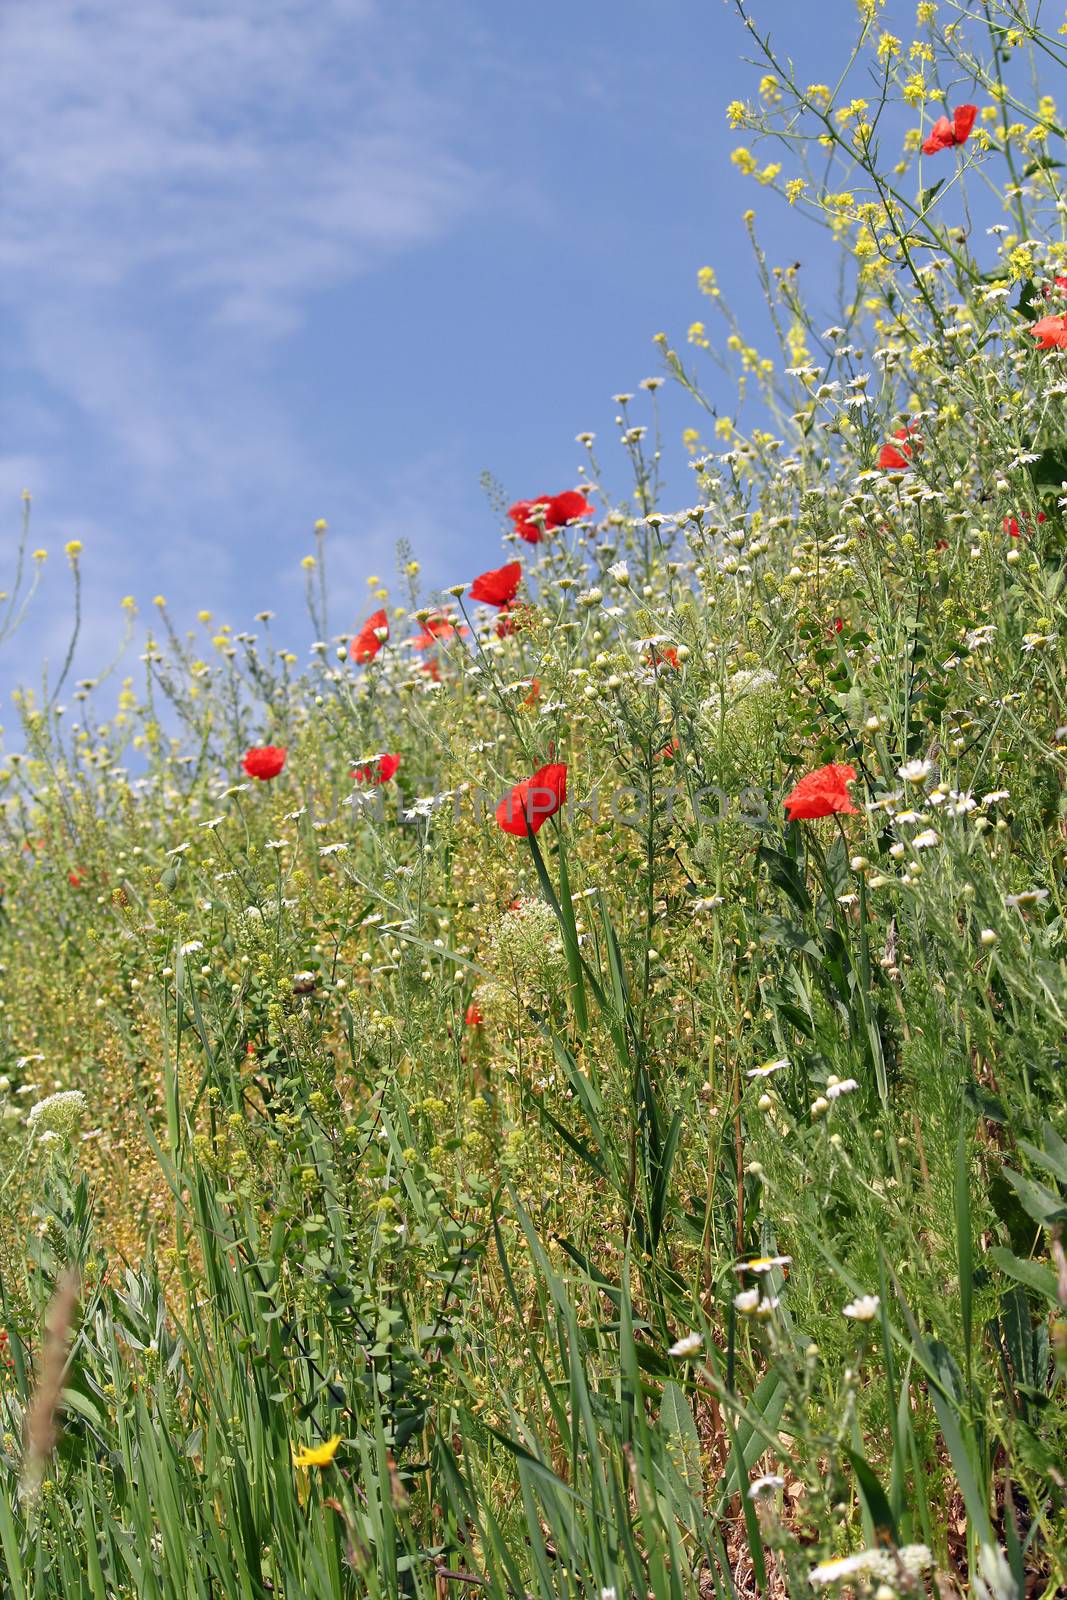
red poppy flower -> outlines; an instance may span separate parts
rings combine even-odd
[[[71,886],[77,889],[81,887],[85,880],[83,873],[76,869],[72,869],[68,874],[68,880]]]
[[[661,750],[656,753],[655,759],[671,761],[680,749],[680,742],[677,736],[674,736]]]
[[[441,682],[440,668],[436,660],[432,659],[421,664],[420,670],[431,677],[436,682]]]
[[[267,746],[250,748],[247,752],[241,764],[248,775],[261,781],[270,781],[280,774],[286,762],[287,750],[280,747]]]
[[[833,634],[840,634],[844,628],[844,620],[840,617],[835,617],[829,631]]]
[[[853,804],[846,785],[857,778],[852,765],[832,763],[804,776],[785,799],[784,804],[789,820],[822,818],[836,813],[855,814],[860,809]]]
[[[910,423],[894,431],[893,438],[901,442],[899,446],[888,443],[882,446],[878,459],[878,467],[883,470],[904,470],[910,465],[912,455],[923,448],[921,440],[916,436],[918,424]]]
[[[680,670],[680,663],[676,647],[670,646],[653,646],[645,659],[648,665],[657,668],[667,664],[675,670]]]
[[[427,619],[420,632],[411,640],[413,648],[420,651],[428,649],[439,641],[452,638],[457,635],[464,636],[470,631],[463,625],[457,626],[453,618],[444,613]]]
[[[925,154],[932,155],[946,149],[957,147],[965,143],[970,136],[978,109],[975,105],[961,105],[955,109],[952,118],[943,115],[936,121],[922,147]]]
[[[536,834],[547,819],[559,811],[566,800],[567,765],[558,763],[551,763],[541,768],[528,779],[516,785],[497,807],[496,816],[499,827],[507,833],[519,837]]]
[[[535,706],[540,696],[541,687],[540,680],[535,676],[531,681],[529,691],[522,703],[523,707],[531,707]]]
[[[379,786],[393,778],[400,764],[400,755],[383,753],[370,762],[352,770],[349,775],[362,784],[371,784]]]
[[[544,532],[564,526],[594,512],[594,508],[580,491],[566,491],[554,496],[545,495],[533,500],[517,502],[509,508],[508,515],[520,537],[531,543],[541,542]]]
[[[1038,341],[1038,349],[1045,350],[1056,348],[1067,349],[1067,314],[1045,316],[1033,324],[1031,332]]]
[[[384,609],[380,609],[367,619],[357,635],[351,642],[350,651],[351,658],[358,664],[367,664],[377,655],[383,644],[389,637],[389,627],[387,615]]]
[[[1022,532],[1029,534],[1029,527],[1024,518],[1022,527],[1016,517],[1005,516],[1003,520],[1003,529],[1013,538],[1019,538]],[[1036,519],[1039,524],[1044,523],[1047,519],[1045,512],[1039,512]]]
[[[506,564],[498,569],[493,569],[479,575],[474,581],[469,592],[471,600],[478,601],[498,607],[508,606],[515,596],[522,576],[522,566],[518,560]]]
[[[471,1002],[466,1011],[464,1020],[466,1027],[480,1027],[483,1023],[484,1019],[479,1007],[476,1002]]]

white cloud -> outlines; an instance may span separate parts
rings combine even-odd
[[[274,328],[295,314],[301,294],[371,265],[389,251],[437,232],[470,196],[472,176],[440,139],[447,112],[409,71],[402,29],[388,25],[365,0],[231,0],[222,8],[174,0],[8,0],[0,34],[0,144],[6,153],[0,264],[71,287],[122,288],[143,273],[145,289],[158,282],[204,300],[199,309]]]
[[[484,191],[484,178],[458,155],[463,99],[437,69],[433,41],[399,0],[46,0],[8,0],[0,13],[0,297],[10,305],[2,391],[5,442],[13,454],[0,467],[0,502],[8,526],[24,483],[35,491],[35,536],[57,553],[66,537],[86,539],[86,635],[113,635],[119,597],[132,589],[144,603],[161,587],[183,622],[189,606],[223,607],[237,595],[259,604],[302,520],[358,501],[355,484],[326,471],[285,381],[285,347],[316,293],[382,267],[399,253],[454,227]],[[57,585],[55,614],[37,617],[22,639],[56,657],[66,585]]]

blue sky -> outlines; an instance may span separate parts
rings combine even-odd
[[[13,551],[23,487],[33,491],[33,541],[50,549],[49,575],[16,650],[3,646],[0,683],[34,675],[41,656],[61,657],[69,606],[62,542],[82,538],[87,620],[78,671],[100,668],[118,635],[120,597],[165,595],[179,626],[203,606],[238,629],[265,607],[278,612],[277,640],[303,652],[310,638],[299,568],[316,517],[329,520],[331,625],[339,631],[364,614],[368,573],[393,574],[395,539],[410,539],[430,581],[452,583],[499,560],[498,526],[478,481],[488,468],[514,499],[574,484],[582,428],[597,431],[614,488],[627,485],[610,396],[658,370],[655,331],[677,338],[704,309],[694,275],[708,261],[740,314],[759,305],[740,213],[756,203],[774,259],[802,258],[807,281],[817,285],[823,238],[732,170],[725,102],[755,89],[743,30],[725,0],[542,0],[536,7],[463,0],[7,0],[0,26],[0,147],[7,153],[0,241],[0,502],[3,551]],[[828,79],[855,27],[853,0],[757,0],[756,12],[813,76]],[[679,432],[692,415],[679,398],[668,403],[669,503],[691,499]]]

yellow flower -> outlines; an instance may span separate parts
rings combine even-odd
[[[305,1446],[297,1450],[294,1446],[292,1452],[294,1466],[305,1471],[311,1467],[323,1467],[331,1464],[341,1441],[341,1435],[335,1434],[319,1446]]]
[[[304,570],[312,570],[316,565],[316,558],[310,554],[302,558],[301,565]]]
[[[314,522],[314,531],[317,533],[322,533],[326,531],[328,525],[325,519],[319,519]]]
[[[729,103],[726,109],[726,113],[731,129],[740,126],[745,119],[747,113],[745,103],[735,99]]]
[[[65,544],[65,553],[71,561],[74,561],[82,551],[83,547],[81,540],[74,539],[69,541]]]
[[[743,146],[735,149],[731,155],[731,162],[746,176],[750,175],[757,170],[757,164],[750,150]]]

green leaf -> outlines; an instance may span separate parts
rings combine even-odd
[[[1002,1246],[995,1246],[988,1251],[989,1257],[1003,1272],[1034,1292],[1046,1298],[1054,1305],[1058,1304],[1056,1275],[1052,1270],[1036,1262],[1024,1260]]]
[[[675,1381],[665,1384],[660,1408],[659,1425],[666,1435],[671,1447],[671,1457],[689,1491],[696,1499],[702,1493],[702,1476],[699,1434],[692,1411],[683,1391]]]
[[[855,1472],[861,1496],[876,1533],[887,1533],[895,1545],[900,1543],[896,1522],[886,1496],[872,1468],[862,1455],[845,1447],[844,1452]]]

